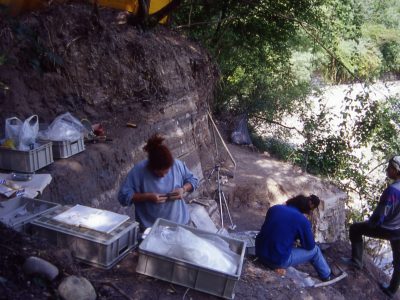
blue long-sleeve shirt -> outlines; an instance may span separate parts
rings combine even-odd
[[[373,226],[379,226],[391,230],[396,230],[400,229],[400,181],[396,181],[384,190],[381,196],[378,204],[368,222]]]
[[[124,206],[132,205],[132,198],[135,193],[154,193],[165,194],[182,187],[186,183],[190,183],[194,191],[198,186],[198,180],[182,161],[175,159],[173,165],[164,177],[157,177],[147,168],[148,160],[144,160],[135,165],[128,174],[119,191],[118,196],[119,202]],[[151,227],[157,218],[163,218],[181,224],[187,224],[189,220],[189,214],[187,206],[183,199],[177,199],[179,200],[167,201],[163,203],[146,202],[139,202],[135,203],[135,214],[136,218],[143,227]]]
[[[297,239],[300,241],[301,247],[307,250],[312,250],[315,246],[315,242],[312,231],[310,221],[295,207],[283,205],[276,205],[268,209],[264,223],[259,233],[256,238],[256,254],[260,259],[261,261],[273,266],[278,267],[282,265],[288,260],[295,242]]]

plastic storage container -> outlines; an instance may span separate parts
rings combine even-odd
[[[52,141],[52,146],[53,156],[55,159],[60,158],[67,158],[81,152],[85,150],[84,140],[83,137],[82,138],[78,140],[73,142],[67,141]]]
[[[42,200],[23,197],[20,197],[1,202],[0,211],[0,222],[1,222],[17,231],[27,231],[29,226],[29,222],[42,214],[49,212],[55,209],[60,206],[58,204]]]
[[[102,268],[107,269],[112,267],[125,256],[137,245],[138,230],[139,228],[138,223],[130,220],[126,221],[109,233],[100,232],[95,230],[63,223],[53,219],[53,218],[71,207],[64,206],[39,217],[31,221],[31,227],[33,234],[45,238],[51,243],[59,247],[70,249],[74,258],[91,265]]]
[[[189,288],[207,293],[228,299],[233,299],[235,286],[240,277],[246,247],[243,241],[233,239],[225,236],[212,233],[187,226],[178,224],[162,219],[158,219],[149,234],[139,247],[139,259],[136,271],[139,273],[167,281],[172,283],[181,285]],[[158,226],[168,226],[175,227],[180,226],[190,231],[195,234],[215,235],[229,243],[230,249],[240,256],[240,260],[238,264],[236,273],[234,275],[221,272],[188,262],[184,260],[177,259],[161,255],[155,252],[147,247],[147,242]]]
[[[238,239],[244,241],[246,244],[246,255],[249,256],[255,256],[255,244],[256,236],[258,235],[259,231],[245,231],[243,232],[234,232],[230,233],[230,236],[236,239]]]
[[[45,143],[39,143],[39,146],[31,150],[23,151],[5,148],[0,148],[0,169],[16,171],[20,172],[31,173],[36,171],[54,162],[53,158],[52,145],[51,141]]]

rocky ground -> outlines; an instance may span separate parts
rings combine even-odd
[[[213,91],[212,84],[215,80],[217,72],[205,50],[176,33],[164,28],[147,31],[138,30],[124,23],[124,14],[119,11],[100,9],[100,18],[92,13],[92,7],[68,0],[65,6],[52,6],[48,9],[24,15],[15,20],[0,16],[0,120],[15,115],[23,119],[36,112],[45,124],[61,113],[68,111],[79,117],[102,123],[115,142],[88,144],[84,155],[78,155],[70,160],[59,160],[46,169],[54,178],[47,192],[63,204],[80,204],[116,210],[119,206],[113,198],[116,183],[121,176],[121,166],[131,166],[133,154],[128,150],[134,145],[140,149],[145,138],[155,130],[153,119],[169,121],[174,109],[179,106],[184,117],[188,105],[198,112],[205,112]],[[58,285],[69,275],[83,276],[91,282],[99,299],[215,299],[216,297],[141,275],[135,272],[138,259],[138,251],[134,250],[109,271],[77,263],[67,249],[58,249],[41,240],[0,226],[0,299],[59,299]],[[238,231],[259,229],[269,206],[283,201],[296,193],[319,193],[326,196],[336,193],[334,188],[292,166],[279,162],[248,148],[228,145],[238,165],[233,169],[234,179],[230,179],[224,188],[227,194],[233,218]],[[385,299],[377,285],[379,280],[387,278],[368,261],[363,272],[344,268],[349,277],[331,286],[318,288],[305,288],[292,276],[283,277],[257,263],[252,256],[244,259],[242,274],[236,286],[236,299]],[[59,269],[59,276],[50,281],[34,274],[28,275],[23,269],[24,261],[31,256],[38,256],[54,264]],[[335,264],[340,257],[349,253],[349,243],[340,241],[332,244],[325,250],[329,263]],[[315,277],[315,271],[306,264],[299,269]],[[139,125],[137,130],[125,127],[125,123],[132,120]],[[202,101],[191,102],[184,97],[193,94]],[[89,196],[97,195],[105,196],[94,203]],[[336,225],[326,230],[335,233]],[[188,101],[176,104],[177,99]],[[0,131],[4,129],[1,122]]]
[[[137,249],[132,251],[112,269],[105,270],[78,263],[73,260],[69,251],[48,245],[46,241],[36,239],[28,235],[22,235],[12,230],[1,227],[0,252],[0,299],[57,299],[58,295],[57,288],[63,278],[70,275],[82,276],[88,279],[95,289],[98,299],[217,299],[210,295],[136,273],[136,268],[139,254]],[[290,273],[283,277],[259,264],[254,257],[246,257],[243,263],[243,270],[240,278],[235,287],[236,299],[366,299],[385,299],[384,295],[378,288],[378,282],[388,278],[375,267],[369,259],[362,271],[349,268],[340,264],[340,257],[348,255],[350,251],[348,242],[335,242],[326,246],[325,254],[329,263],[333,266],[338,266],[348,273],[348,278],[329,286],[317,288],[303,286],[304,280],[299,279],[296,274]],[[245,174],[257,177],[262,172],[276,172],[285,168],[287,173],[300,172],[288,165],[272,160],[264,155],[235,146],[231,146],[232,153],[239,159],[236,173]],[[257,230],[263,222],[265,212],[267,208],[267,203],[253,203],[244,201],[239,205],[231,206],[233,218],[237,226],[237,231],[250,230]],[[45,259],[57,266],[60,272],[59,276],[51,282],[39,276],[25,274],[22,267],[25,259],[30,256],[37,256]],[[246,162],[260,160],[271,165],[277,164],[280,168],[255,169]],[[296,268],[301,271],[306,272],[317,282],[316,273],[310,265],[303,265]],[[290,181],[292,177],[288,175],[281,180]],[[244,180],[239,178],[237,184],[242,185]]]

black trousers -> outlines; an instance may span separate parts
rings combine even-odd
[[[390,230],[380,227],[373,227],[367,222],[358,222],[360,223],[355,223],[350,226],[349,235],[350,240],[352,244],[355,243],[362,243],[363,241],[362,236],[364,236],[386,240],[390,241],[393,257],[393,267],[395,271],[400,271],[400,230]]]

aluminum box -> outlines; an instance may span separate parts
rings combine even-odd
[[[139,227],[138,223],[130,220],[126,221],[110,232],[106,233],[82,227],[66,224],[52,218],[64,212],[71,207],[63,206],[56,209],[31,221],[32,234],[45,238],[51,243],[59,247],[66,248],[70,250],[74,258],[88,264],[101,268],[108,269],[112,267],[131,251],[130,250],[137,246],[138,238],[137,240]]]
[[[167,281],[176,284],[207,293],[228,299],[233,299],[235,294],[234,291],[235,286],[240,277],[242,269],[243,261],[246,247],[244,242],[225,236],[212,233],[187,226],[178,224],[162,219],[158,219],[149,234],[139,247],[139,259],[136,271],[139,273]],[[229,243],[229,248],[234,252],[240,256],[237,268],[235,274],[229,274],[204,267],[190,262],[161,255],[155,252],[154,249],[149,249],[147,245],[149,239],[155,231],[158,226],[166,226],[175,227],[180,226],[190,231],[195,234],[206,235],[210,236],[215,235]]]

